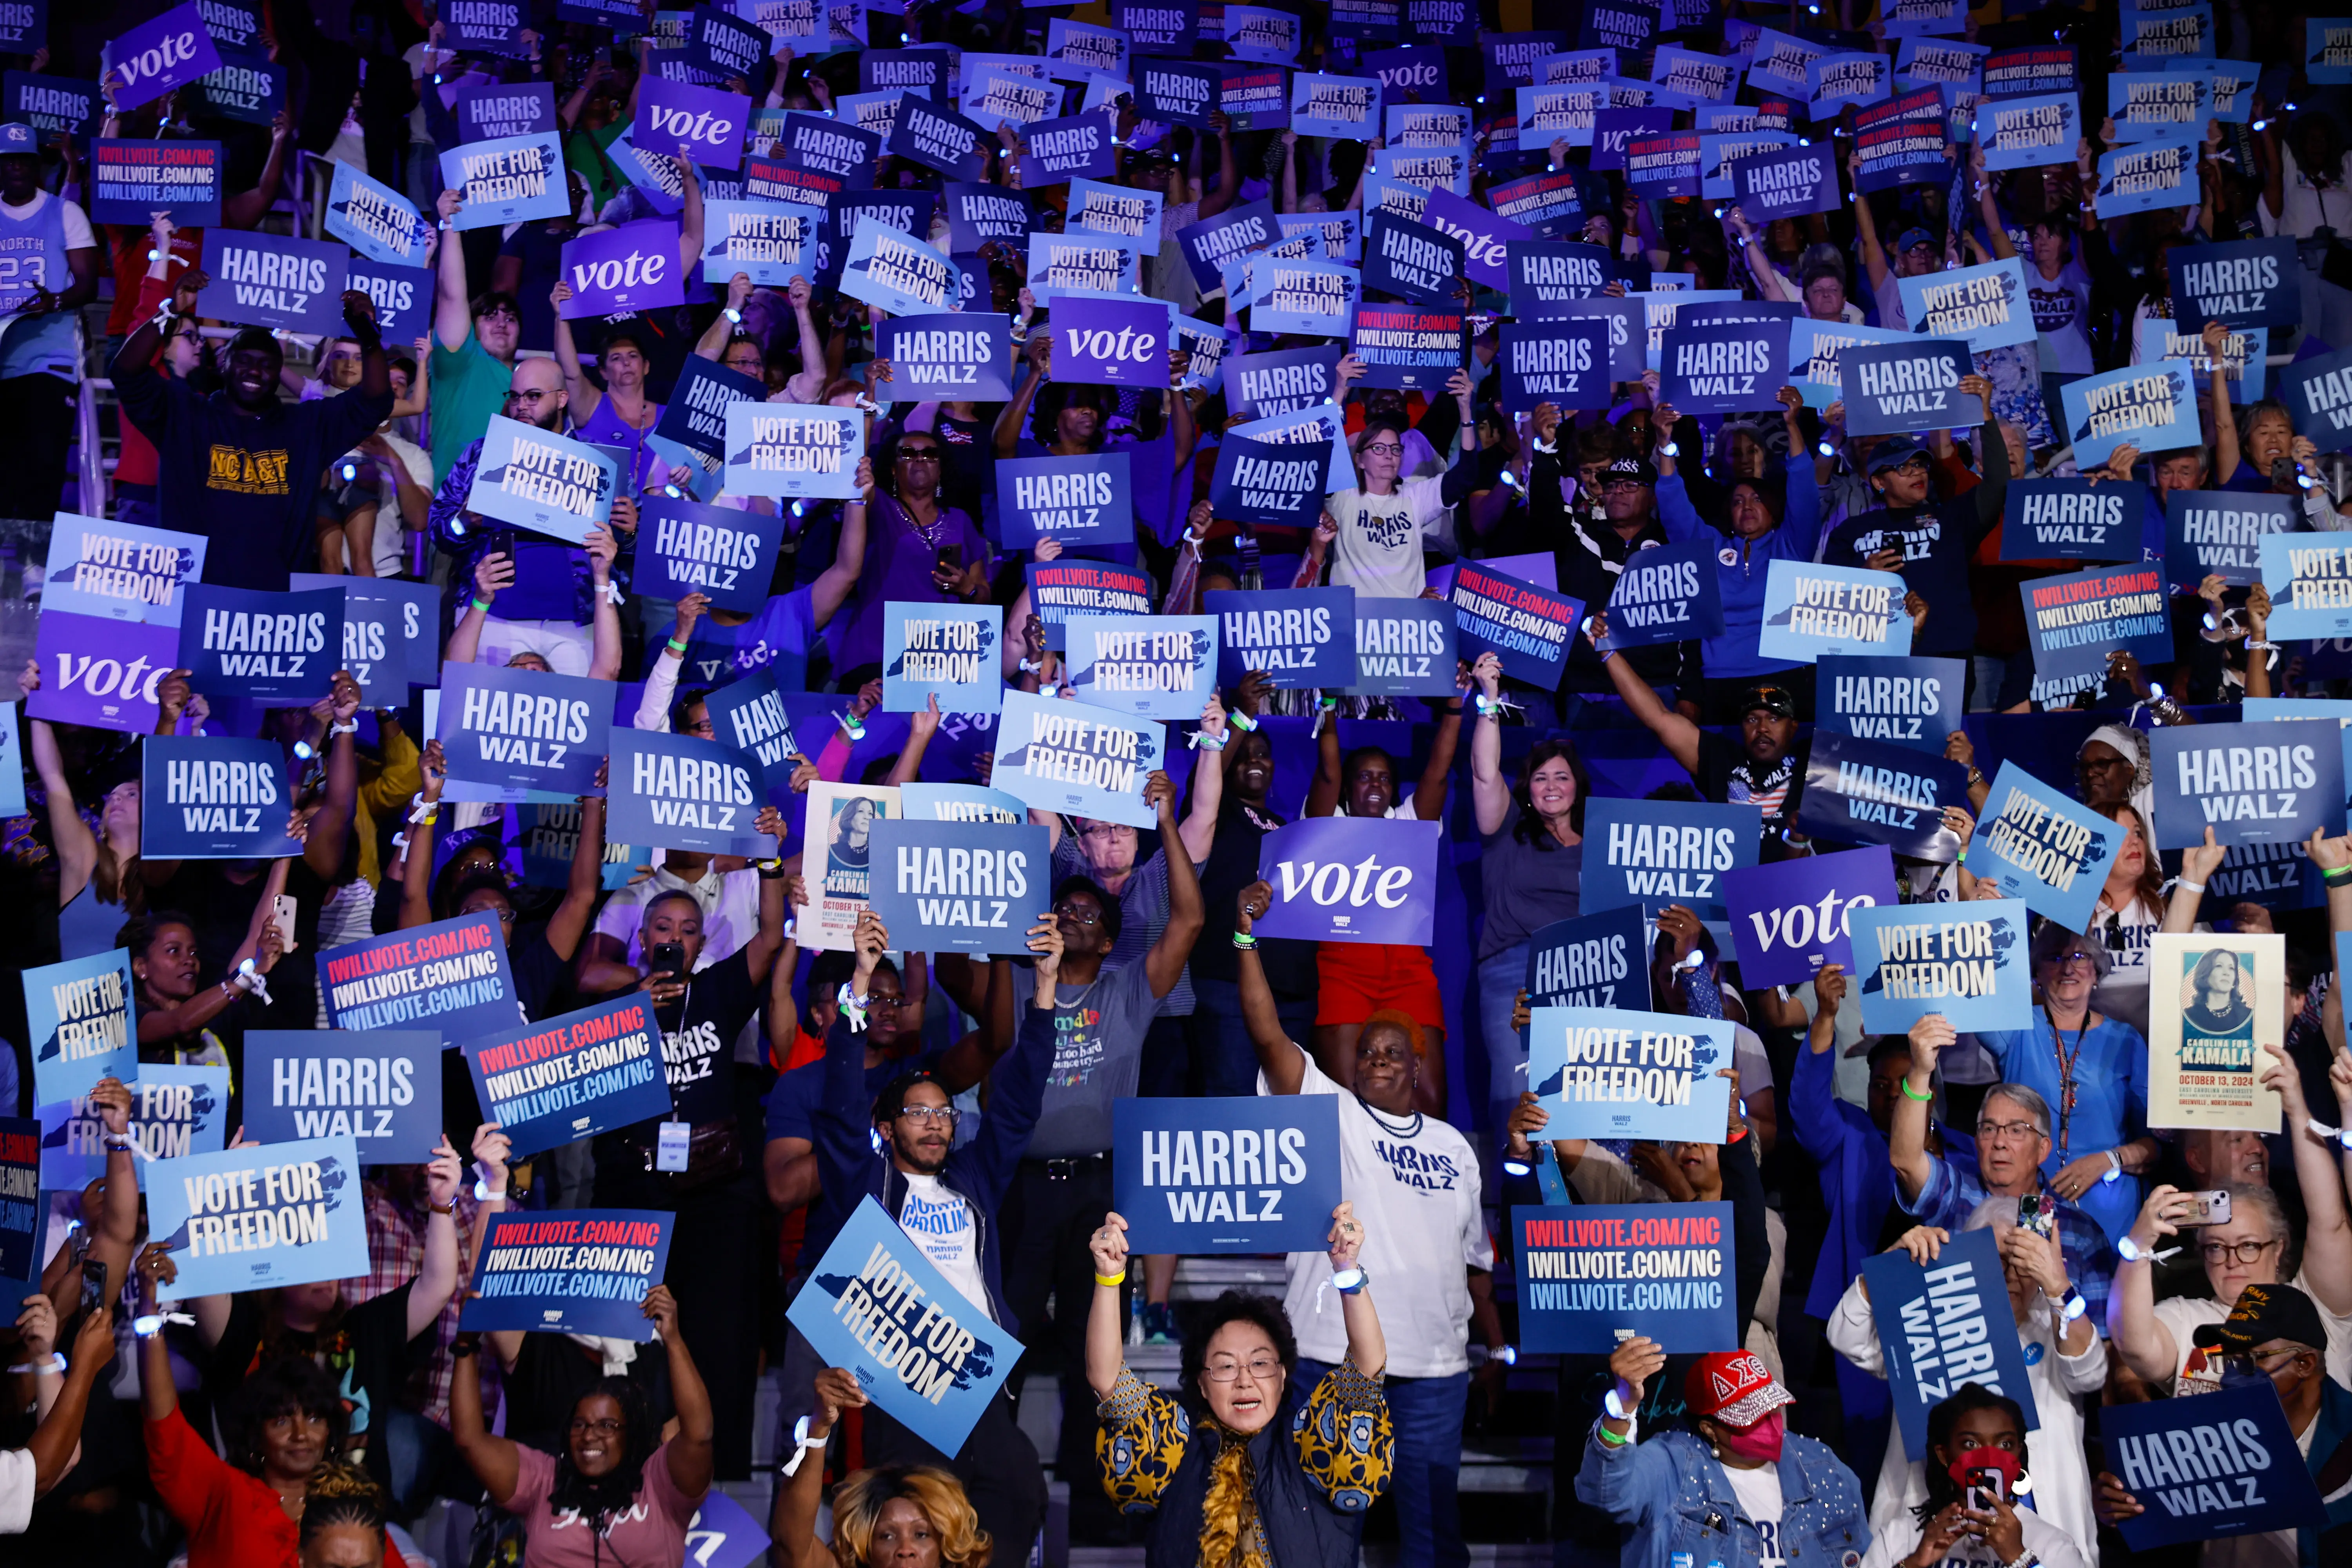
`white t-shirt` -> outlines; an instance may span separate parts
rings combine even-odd
[[[970,1201],[934,1176],[907,1173],[908,1193],[898,1217],[902,1228],[963,1297],[993,1318],[980,1266],[977,1233]]]
[[[1412,1378],[1449,1376],[1467,1371],[1466,1338],[1472,1310],[1466,1270],[1493,1268],[1494,1255],[1480,1207],[1478,1168],[1469,1142],[1449,1123],[1416,1113],[1401,1119],[1373,1110],[1321,1072],[1311,1057],[1302,1051],[1302,1093],[1334,1096],[1339,1109],[1342,1196],[1353,1204],[1366,1236],[1360,1260],[1369,1276],[1388,1350],[1387,1375]],[[1339,1293],[1330,1288],[1331,1266],[1325,1252],[1290,1254],[1285,1305],[1302,1356],[1332,1363],[1345,1359],[1347,1345]],[[1262,1072],[1257,1091],[1270,1093]]]
[[[2022,1505],[2017,1510],[2024,1547],[2045,1568],[2089,1568],[2084,1550],[2066,1531]],[[1925,1532],[1920,1522],[1907,1512],[1885,1529],[1874,1528],[1872,1546],[1863,1558],[1859,1568],[1895,1568],[1917,1548]],[[2005,1562],[1983,1538],[1965,1534],[1950,1544],[1937,1568],[1999,1568]],[[2288,1532],[2292,1557],[2293,1532]]]
[[[2209,1362],[2209,1352],[2193,1344],[2194,1333],[2199,1326],[2221,1323],[2227,1316],[2230,1304],[2214,1300],[2176,1297],[2155,1303],[2155,1320],[2172,1334],[2179,1360],[2172,1390],[2175,1396],[2218,1392],[2221,1386],[2220,1367]],[[2319,1311],[2326,1335],[2324,1358],[2327,1374],[2339,1383],[2352,1387],[2352,1321],[2327,1310],[2309,1280],[2306,1268],[2290,1283],[2309,1297]]]
[[[35,1458],[27,1448],[0,1449],[0,1534],[21,1534],[27,1529],[36,1497],[37,1468]]]
[[[1760,1568],[1781,1568],[1788,1559],[1780,1536],[1785,1500],[1775,1464],[1743,1469],[1726,1464],[1722,1468],[1741,1511],[1759,1528]]]
[[[1349,585],[1364,596],[1417,598],[1427,585],[1423,555],[1423,540],[1442,544],[1452,510],[1440,501],[1441,478],[1403,479],[1393,493],[1379,497],[1351,487],[1330,497],[1326,506],[1339,526],[1329,581],[1332,586]]]

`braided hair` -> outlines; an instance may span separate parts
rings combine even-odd
[[[553,1511],[574,1510],[585,1521],[593,1521],[599,1535],[605,1519],[630,1507],[642,1487],[644,1467],[658,1447],[659,1427],[641,1386],[625,1376],[604,1375],[573,1404],[574,1419],[583,1405],[600,1396],[611,1399],[621,1410],[625,1450],[620,1464],[602,1477],[590,1478],[580,1472],[572,1459],[568,1442],[557,1455],[554,1482],[550,1494],[550,1506]]]
[[[352,1527],[369,1531],[379,1548],[377,1560],[381,1562],[389,1500],[383,1489],[359,1465],[338,1461],[323,1465],[312,1475],[307,1489],[299,1530],[299,1544],[306,1552],[318,1536],[334,1528]]]

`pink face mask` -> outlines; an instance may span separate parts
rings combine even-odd
[[[1741,1460],[1752,1462],[1776,1462],[1781,1455],[1785,1433],[1784,1413],[1776,1409],[1746,1428],[1720,1427],[1719,1446],[1726,1453]]]

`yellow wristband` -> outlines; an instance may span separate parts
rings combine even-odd
[[[1118,1289],[1123,1287],[1127,1281],[1125,1275],[1114,1276],[1107,1276],[1097,1273],[1095,1277],[1096,1284],[1106,1288]]]

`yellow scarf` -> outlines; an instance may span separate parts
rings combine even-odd
[[[1218,1435],[1221,1449],[1213,1462],[1211,1481],[1203,1500],[1198,1561],[1202,1568],[1269,1568],[1267,1548],[1255,1500],[1255,1466],[1248,1450],[1249,1437],[1205,1415],[1201,1425]]]

